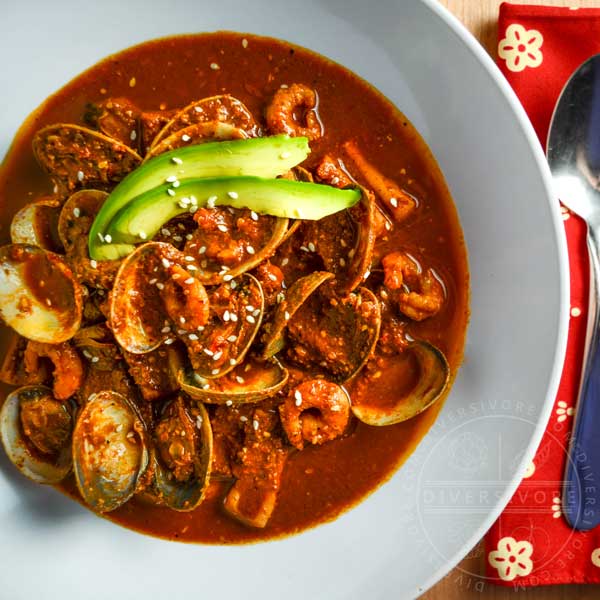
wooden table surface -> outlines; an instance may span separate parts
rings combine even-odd
[[[600,586],[582,585],[549,586],[517,590],[492,585],[475,574],[483,573],[486,558],[483,543],[479,543],[462,562],[434,587],[422,596],[422,600],[504,600],[508,599],[525,600],[591,600],[600,598]],[[498,10],[501,0],[438,0],[461,20],[495,59],[497,44],[497,22]],[[600,8],[600,0],[511,0],[516,3],[539,4],[561,6],[594,7]]]

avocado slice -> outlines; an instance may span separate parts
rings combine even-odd
[[[112,244],[105,244],[100,250],[112,251],[111,246],[139,243],[153,237],[164,223],[177,216],[204,206],[230,206],[236,208],[248,208],[256,212],[286,218],[316,220],[352,206],[361,199],[360,189],[339,189],[326,185],[281,179],[266,179],[258,177],[241,176],[183,180],[178,188],[174,190],[167,185],[162,185],[135,198],[116,215],[107,228]]]
[[[134,198],[167,182],[173,180],[171,184],[191,178],[251,175],[269,178],[281,175],[304,160],[310,152],[307,138],[278,135],[269,137],[227,141],[210,142],[185,147],[164,153],[149,160],[133,171],[118,184],[106,200],[95,219],[90,232],[88,245],[90,257],[96,260],[111,260],[123,256],[124,248],[114,253],[104,241],[104,235],[109,224],[115,215]]]

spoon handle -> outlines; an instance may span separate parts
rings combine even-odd
[[[565,518],[575,530],[589,530],[600,524],[600,330],[600,229],[589,223],[587,237],[590,260],[590,303],[587,330],[587,343],[575,420],[566,466],[562,505]]]

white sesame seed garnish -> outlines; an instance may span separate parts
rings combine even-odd
[[[219,224],[217,227],[218,230],[224,233],[228,231],[228,227],[227,226],[223,224]]]
[[[300,391],[298,390],[294,391],[295,405],[299,407],[302,403],[302,395]]]
[[[201,415],[197,415],[196,418],[196,427],[199,429],[201,429],[203,421],[202,417]]]
[[[305,252],[309,252],[309,249],[305,246],[301,246],[300,249],[301,250]]]
[[[398,202],[396,198],[391,198],[390,200],[390,204],[395,208],[399,207],[398,206]]]
[[[230,289],[235,290],[237,286],[237,282],[234,280],[233,279],[230,283]]]
[[[98,232],[98,237],[102,243],[103,241],[104,243],[104,237],[102,233]]]
[[[185,238],[188,242],[189,241],[193,239],[193,235],[190,233],[188,234],[186,234]]]
[[[204,383],[202,386],[203,389],[205,390],[210,389],[210,384],[208,383]]]
[[[287,89],[289,86],[286,84],[282,84],[281,83],[280,88],[285,89]]]
[[[147,239],[147,235],[144,231],[140,231],[137,236],[144,240]]]
[[[281,153],[280,156],[281,159],[286,159],[290,157],[290,152],[285,151]]]
[[[176,340],[173,338],[169,338],[164,341],[164,342],[166,345],[170,345]]]
[[[188,337],[189,339],[193,341],[197,341],[199,339],[196,333],[190,333]]]
[[[290,319],[290,313],[287,311],[284,312],[284,317],[286,321]]]
[[[207,207],[210,208],[215,208],[215,204],[218,199],[218,197],[216,196],[210,196],[207,200]]]
[[[277,276],[272,273],[269,273],[268,276],[269,280],[276,282],[277,280]]]
[[[348,253],[348,258],[351,259],[353,258],[356,252],[356,249],[352,248]]]
[[[158,282],[157,284],[156,282],[156,286],[159,290],[163,290],[164,288],[164,284],[160,282]]]
[[[99,357],[95,356],[94,355],[91,359],[92,364],[93,363],[95,363],[99,362]]]
[[[248,46],[248,40],[245,38],[242,39],[242,44],[243,48],[247,48]]]
[[[226,309],[223,315],[223,319],[226,323],[227,322],[230,320],[230,312],[227,310]]]
[[[346,262],[344,258],[343,257],[339,259],[339,263],[343,268],[346,264]]]
[[[237,199],[239,196],[237,192],[233,191],[228,191],[227,194],[229,198],[233,199]]]
[[[370,270],[367,270],[362,278],[366,280],[370,275]]]
[[[237,382],[241,384],[245,382],[244,378],[238,375],[235,378]]]
[[[289,262],[289,260],[287,257],[282,259],[281,264],[282,267],[286,266]]]
[[[218,368],[216,368],[211,371],[211,374],[215,375],[219,373],[220,371],[220,369]]]
[[[213,70],[219,70],[220,68],[220,66],[216,63],[214,62],[210,64],[210,68]]]
[[[167,259],[163,257],[161,260],[162,263],[164,267],[168,269],[171,265],[170,261]]]
[[[214,353],[212,359],[215,361],[219,360],[222,357],[223,353],[220,349],[218,352]]]
[[[177,181],[177,176],[173,175],[169,176],[165,179],[166,184],[167,183],[172,183],[176,181]]]
[[[52,302],[51,299],[47,298],[46,299],[46,303],[48,306],[52,306]]]
[[[91,359],[92,358],[92,354],[87,350],[83,350],[84,357]]]
[[[77,172],[77,177],[78,181],[82,182],[84,178],[84,174],[81,170]]]
[[[149,284],[152,285],[157,284],[155,283],[159,280],[157,278],[153,278],[149,280]]]
[[[175,242],[181,242],[183,241],[183,237],[179,235],[176,235],[172,237]]]
[[[194,262],[195,258],[189,255],[186,255],[184,258],[185,261],[190,262]]]
[[[166,237],[170,236],[171,234],[170,230],[165,228],[162,228],[161,230],[161,234]]]
[[[166,190],[168,195],[172,197],[176,195],[176,193],[173,189],[169,188]]]
[[[73,215],[77,218],[79,218],[81,214],[79,207],[75,207],[73,210]]]
[[[230,316],[230,320],[233,322],[237,322],[238,320],[238,318],[236,314],[235,313],[231,313]]]
[[[179,319],[179,320],[183,325],[186,321],[186,318],[184,316],[180,316]]]
[[[135,141],[137,137],[137,132],[136,130],[132,130],[130,134],[130,139],[131,141]]]
[[[195,106],[194,108],[195,112],[202,113],[203,111],[202,107],[198,106]]]
[[[167,325],[168,326],[163,327],[161,330],[162,333],[169,333],[171,331],[171,327]]]
[[[258,221],[258,215],[255,211],[251,211],[250,215],[252,220],[257,221]]]
[[[233,405],[233,401],[231,400],[227,400],[225,404],[229,407]]]
[[[200,325],[197,328],[198,331],[204,331],[204,326]]]
[[[386,230],[390,231],[392,227],[391,223],[386,221],[385,226]]]
[[[197,267],[195,265],[189,264],[191,265],[186,265],[186,269],[191,272],[193,271],[197,271]]]
[[[278,293],[276,299],[278,304],[280,303],[284,300],[285,296],[283,292],[279,292],[281,293]]]
[[[189,332],[187,330],[183,329],[177,329],[177,334],[180,335],[185,335]]]
[[[207,355],[212,357],[214,353],[210,349],[206,348],[204,348],[203,351]]]
[[[223,281],[228,282],[226,281],[231,281],[233,278],[233,276],[229,274],[223,276]]]
[[[190,277],[185,280],[184,279],[184,284],[188,285],[193,284],[195,280],[194,279],[193,277]]]
[[[246,305],[245,308],[248,312],[253,312],[254,310],[254,306],[250,305]]]
[[[185,134],[184,133],[181,137],[181,140],[185,142],[187,142],[191,140],[191,137],[189,135]]]
[[[236,359],[234,358],[230,358],[229,360],[229,364],[232,366],[234,366],[236,363]]]
[[[316,250],[315,244],[313,242],[309,242],[308,244],[308,248],[311,252],[315,252]]]
[[[260,313],[261,312],[259,308],[255,309],[253,313],[252,313],[254,317],[258,317],[258,316]]]
[[[90,259],[90,264],[93,269],[96,269],[98,264],[96,260],[92,259],[91,261]]]
[[[183,162],[180,158],[176,157],[172,157],[171,160],[172,162],[176,164],[181,165]]]
[[[255,431],[258,430],[259,426],[259,423],[255,418],[252,423],[253,428]]]
[[[246,321],[252,324],[255,324],[256,322],[255,318],[251,315],[247,315],[246,317]]]

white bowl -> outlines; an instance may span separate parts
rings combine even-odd
[[[541,437],[557,386],[566,338],[568,291],[562,224],[549,190],[549,177],[542,152],[521,107],[490,59],[459,23],[431,0],[366,2],[362,0],[291,1],[107,0],[95,3],[56,0],[52,2],[15,2],[2,13],[0,88],[0,157],[23,119],[51,92],[105,55],[150,38],[174,33],[230,29],[280,37],[315,50],[350,68],[376,86],[405,113],[425,137],[444,172],[458,208],[469,251],[472,282],[472,312],[464,365],[438,421],[403,468],[386,485],[338,520],[284,540],[257,545],[226,547],[182,545],[142,536],[98,518],[55,491],[27,483],[0,459],[0,565],[3,597],[14,599],[48,598],[150,597],[287,598],[406,598],[416,596],[446,573],[486,531],[514,491]]]

